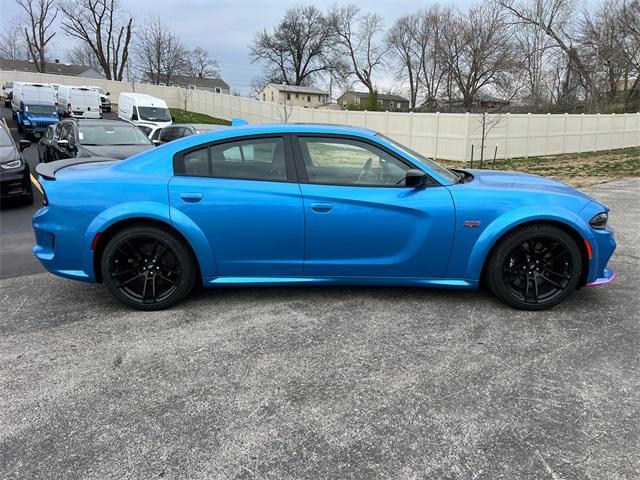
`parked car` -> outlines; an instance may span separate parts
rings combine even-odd
[[[0,121],[0,200],[14,199],[18,199],[27,204],[31,205],[33,202],[33,196],[30,178],[30,169],[28,164],[24,159],[22,153],[24,149],[30,146],[29,140],[20,140],[17,147],[5,122]]]
[[[3,84],[1,97],[5,107],[10,107],[11,105],[12,93],[13,87],[13,83],[12,81],[8,81]]]
[[[84,88],[88,88],[95,91],[99,93],[101,102],[102,112],[111,112],[111,107],[110,92],[106,91],[99,87],[93,86],[84,86]]]
[[[17,125],[18,131],[27,135],[37,136],[42,134],[48,126],[57,123],[59,119],[56,107],[56,96],[54,88],[48,85],[21,85],[13,100],[18,105],[15,117]]]
[[[56,125],[49,125],[37,145],[38,157],[40,163],[44,162],[48,162],[52,160],[50,155],[53,147],[53,142],[55,142],[55,135]]]
[[[130,123],[117,120],[88,120],[67,119],[60,121],[54,133],[54,138],[51,142],[47,157],[51,161],[71,158],[106,157],[114,159],[123,159],[152,148],[153,144],[137,127]]]
[[[612,231],[607,226],[608,208],[601,203],[571,187],[547,178],[511,172],[447,169],[372,130],[326,125],[283,124],[234,127],[180,139],[121,162],[80,159],[38,165],[37,171],[48,205],[34,214],[35,254],[51,273],[83,281],[104,282],[113,295],[127,305],[144,310],[167,308],[187,296],[198,281],[204,286],[346,284],[416,286],[474,289],[484,280],[498,298],[517,309],[538,310],[556,305],[581,286],[609,283],[615,275],[606,265],[616,246]]]
[[[67,117],[93,119],[97,119],[102,118],[102,109],[101,105],[100,94],[94,90],[88,88],[73,86],[61,85],[57,92],[58,112],[61,117]]]
[[[154,144],[162,144],[188,136],[215,130],[226,128],[226,126],[213,124],[172,124],[159,130],[155,136],[157,138],[151,138]]]
[[[159,98],[144,94],[124,92],[119,94],[118,105],[118,117],[123,120],[129,121],[136,124],[150,139],[156,130],[167,126],[171,124],[173,120],[169,109],[165,101]]]

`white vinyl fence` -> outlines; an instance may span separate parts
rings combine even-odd
[[[195,90],[188,91],[175,87],[140,84],[18,71],[0,71],[0,81],[31,81],[77,85],[88,84],[98,86],[110,92],[112,103],[117,104],[119,93],[133,91],[163,98],[170,107],[184,108],[185,92],[188,96],[187,106],[188,110],[230,120],[235,117],[243,118],[250,123],[295,122],[327,123],[366,127],[381,132],[423,154],[436,158],[451,160],[469,160],[473,144],[474,159],[479,159],[482,136],[482,114],[426,113],[405,113],[350,111],[288,107],[286,113],[283,105],[246,98]],[[509,158],[597,151],[640,146],[640,113],[623,114],[512,114],[489,114],[485,123],[491,127],[485,141],[485,158],[492,158],[497,144],[497,158]]]

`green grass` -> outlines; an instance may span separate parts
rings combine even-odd
[[[170,108],[171,114],[174,118],[176,123],[186,123],[209,124],[223,125],[230,126],[231,122],[223,119],[212,117],[208,115],[194,112],[187,111],[180,109],[174,108]]]

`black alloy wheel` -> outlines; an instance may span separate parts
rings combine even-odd
[[[183,243],[168,232],[153,226],[143,226],[125,229],[117,234],[108,242],[102,257],[102,267],[103,279],[114,296],[127,305],[144,310],[157,310],[169,307],[181,300],[190,292],[194,284],[194,262],[190,253]]]
[[[487,270],[489,286],[496,296],[514,307],[527,310],[541,310],[557,304],[574,291],[582,273],[582,261],[580,252],[574,240],[566,232],[555,226],[542,224],[529,226],[510,234],[501,241],[491,258]]]

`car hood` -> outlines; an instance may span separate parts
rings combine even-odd
[[[120,160],[130,157],[138,153],[154,148],[153,144],[147,145],[125,145],[103,146],[83,145],[79,150],[79,157],[90,157],[94,156],[101,157],[107,157]]]
[[[590,200],[594,199],[573,187],[549,178],[525,173],[507,171],[485,170],[466,170],[473,175],[477,187],[498,188],[512,190],[517,190],[538,191],[546,193],[554,193],[578,196]]]
[[[18,150],[12,144],[7,146],[0,146],[0,163],[3,163],[13,161],[19,158]]]

